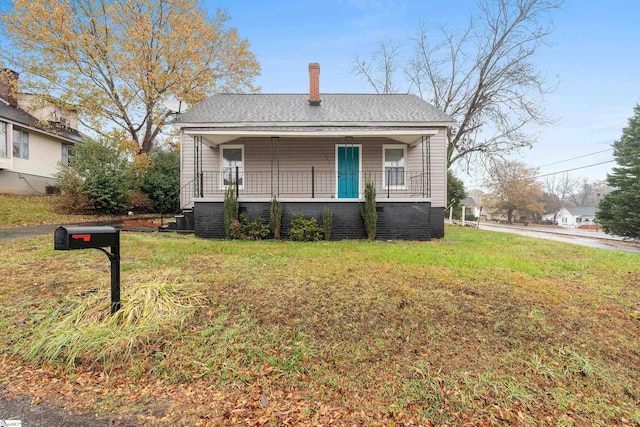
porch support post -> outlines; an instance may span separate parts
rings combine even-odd
[[[237,165],[235,168],[235,183],[236,199],[239,198],[239,168]]]
[[[315,168],[313,165],[311,168],[311,197],[314,198],[315,198]]]
[[[203,191],[204,193],[203,185],[202,158],[202,136],[194,136],[193,140],[194,142],[194,177],[195,181],[194,196],[203,198]]]
[[[462,206],[462,210],[461,225],[463,226],[465,225],[466,207],[465,205]]]
[[[422,145],[421,143],[422,151],[422,197],[431,197],[431,171],[430,140],[430,136],[422,136]]]
[[[271,195],[274,196],[279,197],[280,191],[280,158],[279,137],[271,137],[270,152],[271,150]],[[276,181],[274,186],[274,165],[275,169]],[[275,153],[275,166],[274,163],[274,151]]]

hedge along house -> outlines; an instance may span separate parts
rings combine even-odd
[[[323,208],[328,208],[333,215],[333,239],[365,238],[366,234],[360,212],[366,180],[375,182],[378,218],[376,238],[423,240],[442,237],[444,233],[444,209],[446,205],[446,162],[447,128],[455,123],[451,118],[415,95],[339,94],[319,94],[319,64],[309,64],[310,94],[215,94],[179,116],[174,123],[181,128],[181,203],[191,219],[194,233],[199,237],[224,238],[224,192],[232,184],[238,196],[240,210],[251,220],[259,216],[268,222],[271,198],[276,197],[283,205],[283,232],[285,237],[293,215],[300,212],[321,222]]]

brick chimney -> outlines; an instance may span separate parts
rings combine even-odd
[[[2,68],[4,69],[0,69],[0,99],[4,100],[14,107],[18,106],[17,90],[17,86],[19,77],[19,73],[16,72],[7,68]]]
[[[321,101],[320,98],[319,83],[320,67],[319,63],[310,63],[309,66],[310,90],[309,97],[309,104],[313,106],[319,106]]]

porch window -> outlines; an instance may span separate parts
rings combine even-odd
[[[0,121],[0,157],[6,158],[8,157],[7,140],[7,126],[5,122]]]
[[[383,145],[384,159],[383,158],[384,166],[384,188],[393,187],[404,187],[405,185],[406,147],[401,145]]]
[[[18,130],[14,129],[13,134],[13,157],[27,159],[29,158],[29,135],[26,131]]]
[[[221,159],[221,166],[223,178],[223,184],[225,187],[229,185],[234,184],[241,188],[243,187],[244,157],[243,152],[245,147],[241,146],[228,146],[224,147],[221,147],[222,152]],[[238,171],[237,182],[236,181],[236,167]]]

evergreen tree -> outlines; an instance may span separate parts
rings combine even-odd
[[[607,183],[615,189],[600,201],[597,218],[606,233],[619,235],[635,239],[640,238],[640,103],[634,109],[634,116],[629,119],[627,127],[623,129],[621,140],[614,142],[614,156],[618,166],[613,168],[612,173],[607,175]]]
[[[453,209],[454,215],[456,215],[456,213],[460,213],[461,201],[466,197],[466,193],[463,181],[451,172],[451,170],[447,170],[447,196],[449,209]]]

